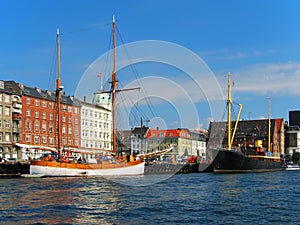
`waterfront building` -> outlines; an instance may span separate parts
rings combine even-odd
[[[33,146],[40,146],[52,148],[56,148],[58,143],[58,117],[56,101],[56,93],[51,91],[20,85],[22,92],[22,100],[23,104],[22,111],[23,116],[22,119],[22,140],[19,146],[23,149],[23,158],[34,157],[39,157],[37,150],[32,154],[24,151],[26,151]],[[78,148],[80,145],[80,104],[74,97],[63,94],[61,97],[61,141],[61,145],[63,149],[72,148]]]
[[[285,154],[292,156],[293,154],[297,152],[300,153],[300,127],[298,126],[287,126],[285,131],[285,135],[286,141],[285,139],[286,147]]]
[[[149,131],[149,127],[141,126],[143,127],[137,127],[131,130],[131,155],[134,155],[143,153],[147,153],[148,146],[147,145],[147,140],[146,138]]]
[[[112,150],[111,141],[112,118],[111,114],[111,110],[105,108],[100,105],[96,105],[85,102],[82,102],[81,105],[81,147],[89,149],[97,149]]]
[[[190,131],[191,137],[191,143],[192,147],[191,151],[191,155],[198,156],[200,156],[205,159],[206,155],[206,144],[207,136],[204,132],[200,131]]]
[[[0,84],[0,155],[1,159],[13,159],[11,158],[18,159],[18,154],[17,150],[14,146],[14,142],[15,143],[21,140],[21,129],[22,105],[21,92],[17,83],[13,81],[2,81],[1,79]]]
[[[146,136],[147,140],[147,153],[152,153],[150,152],[158,151],[169,148],[171,144],[172,146],[173,144],[173,150],[165,154],[165,155],[169,157],[171,156],[175,156],[177,161],[184,160],[190,155],[192,155],[192,138],[189,130],[184,128],[179,128],[177,129],[160,130],[158,129],[150,129]]]
[[[288,124],[286,121],[285,132],[285,141],[286,145],[285,154],[292,156],[293,154],[297,152],[300,153],[300,110],[296,110],[292,111],[289,111],[289,120]]]
[[[289,126],[294,126],[292,127],[299,126],[300,126],[300,110],[296,110],[292,111],[289,111]]]

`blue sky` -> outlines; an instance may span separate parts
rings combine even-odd
[[[0,43],[0,79],[7,80],[14,80],[23,84],[44,89],[54,89],[54,81],[56,77],[55,50],[55,34],[57,27],[61,29],[62,71],[62,82],[68,95],[73,95],[79,81],[90,64],[109,49],[109,40],[111,33],[110,25],[112,13],[116,15],[118,28],[125,43],[147,40],[159,40],[175,43],[192,51],[202,58],[215,75],[223,88],[226,84],[226,73],[231,72],[235,81],[235,86],[233,90],[233,97],[236,102],[243,103],[242,119],[253,119],[266,118],[268,114],[268,102],[267,97],[271,97],[271,113],[272,117],[288,119],[288,111],[300,109],[300,28],[300,1],[257,0],[247,1],[188,0],[184,1],[172,0],[156,1],[71,1],[65,0],[55,1],[0,1],[0,9],[1,17],[0,24],[1,30]],[[181,123],[176,124],[177,116],[170,116],[164,108],[160,105],[159,110],[168,127],[175,127]],[[199,117],[199,126],[206,127],[210,113],[202,113]],[[208,109],[204,101],[195,105],[202,112]],[[143,71],[142,66],[136,66],[139,70]]]

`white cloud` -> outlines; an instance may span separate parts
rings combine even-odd
[[[243,92],[247,92],[264,95],[269,94],[286,94],[294,96],[300,94],[300,90],[299,86],[300,82],[300,62],[287,62],[285,63],[257,64],[236,72],[234,79],[235,81],[235,91]]]

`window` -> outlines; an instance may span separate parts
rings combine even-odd
[[[9,103],[10,101],[10,96],[9,95],[5,95],[5,103]]]
[[[35,111],[35,118],[39,118],[39,112],[37,111]]]
[[[53,131],[53,125],[51,123],[49,126],[49,132],[52,133]]]
[[[35,135],[34,139],[35,143],[39,143],[39,136]]]
[[[63,145],[66,145],[66,139],[63,139],[62,141]]]
[[[91,109],[90,114],[91,117],[93,113],[93,112]]]
[[[30,142],[30,135],[28,134],[26,134],[26,142]]]
[[[72,143],[72,139],[69,139],[68,142],[69,145],[72,145],[73,141]]]
[[[70,106],[68,106],[68,112],[71,112],[72,110]]]
[[[42,138],[42,143],[44,143],[45,145],[46,141],[46,137],[44,135]]]
[[[2,102],[2,100],[3,96],[2,98],[3,94],[1,92],[0,94],[0,102]]]
[[[79,144],[78,140],[75,140],[75,146],[78,146],[78,142]]]
[[[5,115],[8,116],[10,115],[10,108],[9,107],[5,107]]]
[[[0,140],[2,143],[2,133],[0,131]]]
[[[53,120],[53,115],[54,114],[50,113],[49,118],[51,120]]]
[[[75,118],[75,124],[78,124],[78,120],[79,119]]]
[[[35,106],[39,106],[39,100],[35,99]]]
[[[70,126],[68,129],[68,134],[71,135],[72,133],[72,128]]]
[[[2,120],[0,120],[0,128],[2,128]]]
[[[68,119],[69,124],[70,123],[72,123],[72,118],[70,116]]]
[[[46,112],[42,112],[42,118],[45,119],[46,119]]]
[[[3,109],[1,105],[0,107],[0,115],[2,115],[2,109]]]
[[[10,127],[10,121],[8,120],[6,120],[6,126],[5,124],[6,129],[9,129]]]
[[[26,111],[26,116],[29,117],[30,115],[30,110],[28,108]]]
[[[42,107],[46,107],[46,102],[44,101],[42,101]]]
[[[42,131],[46,131],[46,124],[44,122],[42,125]]]
[[[64,126],[62,129],[62,133],[65,134],[66,132],[66,128]]]
[[[74,108],[74,113],[77,114],[78,114],[78,108]]]
[[[53,103],[51,101],[49,104],[49,108],[52,109],[53,107]]]
[[[5,133],[5,141],[8,142],[10,141],[10,133]]]
[[[35,130],[38,131],[39,129],[39,123],[37,121],[35,124]]]
[[[62,117],[62,122],[65,122],[66,120],[65,116]]]
[[[53,137],[50,137],[49,139],[49,143],[52,144],[53,144]]]
[[[30,105],[30,98],[26,98],[26,104],[29,105]]]
[[[30,131],[30,121],[26,121],[26,130],[29,131]]]
[[[78,135],[79,131],[78,133],[78,128],[75,128],[75,135]]]

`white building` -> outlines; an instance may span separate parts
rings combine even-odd
[[[111,104],[109,96],[107,93],[99,93],[95,95],[92,103],[82,102],[81,111],[81,147],[85,149],[97,149],[112,150],[111,141],[112,143],[112,135],[111,137],[112,129],[112,121]]]
[[[287,127],[285,135],[286,135],[286,154],[293,155],[293,153],[300,152],[300,127],[298,126],[291,126]]]

